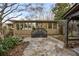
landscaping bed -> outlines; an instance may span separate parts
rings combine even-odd
[[[3,39],[0,39],[0,56],[18,56],[22,55],[22,53],[24,49],[29,43],[30,42],[23,42],[20,38],[16,37],[7,37]]]
[[[29,42],[22,42],[22,43],[16,46],[12,49],[8,51],[8,56],[22,56],[23,54],[24,49],[28,46]]]

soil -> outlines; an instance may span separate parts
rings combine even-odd
[[[29,44],[28,40],[27,42],[23,42],[20,44],[16,46],[12,49],[8,51],[8,56],[22,56],[23,54],[24,49],[29,45]]]

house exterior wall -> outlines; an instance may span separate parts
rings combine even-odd
[[[52,27],[50,30],[48,27],[48,23],[37,23],[41,26],[38,26],[44,28],[47,30],[47,34],[50,35],[55,34],[59,34],[59,26],[56,22],[57,26],[57,29],[53,28],[53,27],[54,26],[52,22]]]
[[[13,26],[13,32],[14,36],[25,37],[31,36],[31,31],[33,30],[17,30],[16,25],[17,24],[23,24],[21,23],[14,23]]]
[[[13,32],[14,36],[27,37],[31,37],[32,29],[28,30],[30,29],[24,30],[17,30],[16,25],[17,24],[22,24],[26,22],[21,23],[23,22],[17,22],[16,24],[16,21],[13,25]],[[57,23],[55,24],[57,24],[57,28],[56,29],[54,28],[53,27],[54,26],[52,22],[52,29],[51,27],[49,30],[48,25],[48,23],[38,23],[38,26],[47,30],[48,37],[49,35],[58,34],[59,34],[59,27]]]
[[[52,29],[47,28],[48,34],[50,35],[59,34],[59,27],[57,23],[57,28],[56,29],[54,28],[53,27],[54,26],[52,22],[52,28]]]

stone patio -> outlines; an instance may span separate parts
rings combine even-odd
[[[27,48],[26,47],[23,53],[24,55],[22,56],[76,56],[77,54],[71,50],[67,49],[63,47],[64,45],[64,43],[52,37],[47,37],[49,38],[26,38],[25,37],[24,42],[29,41],[30,43]]]

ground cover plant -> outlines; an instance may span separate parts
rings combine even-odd
[[[16,45],[20,44],[21,40],[19,38],[15,37],[7,37],[2,40],[1,38],[0,43],[0,55],[7,55],[7,52],[11,49],[13,49]]]

